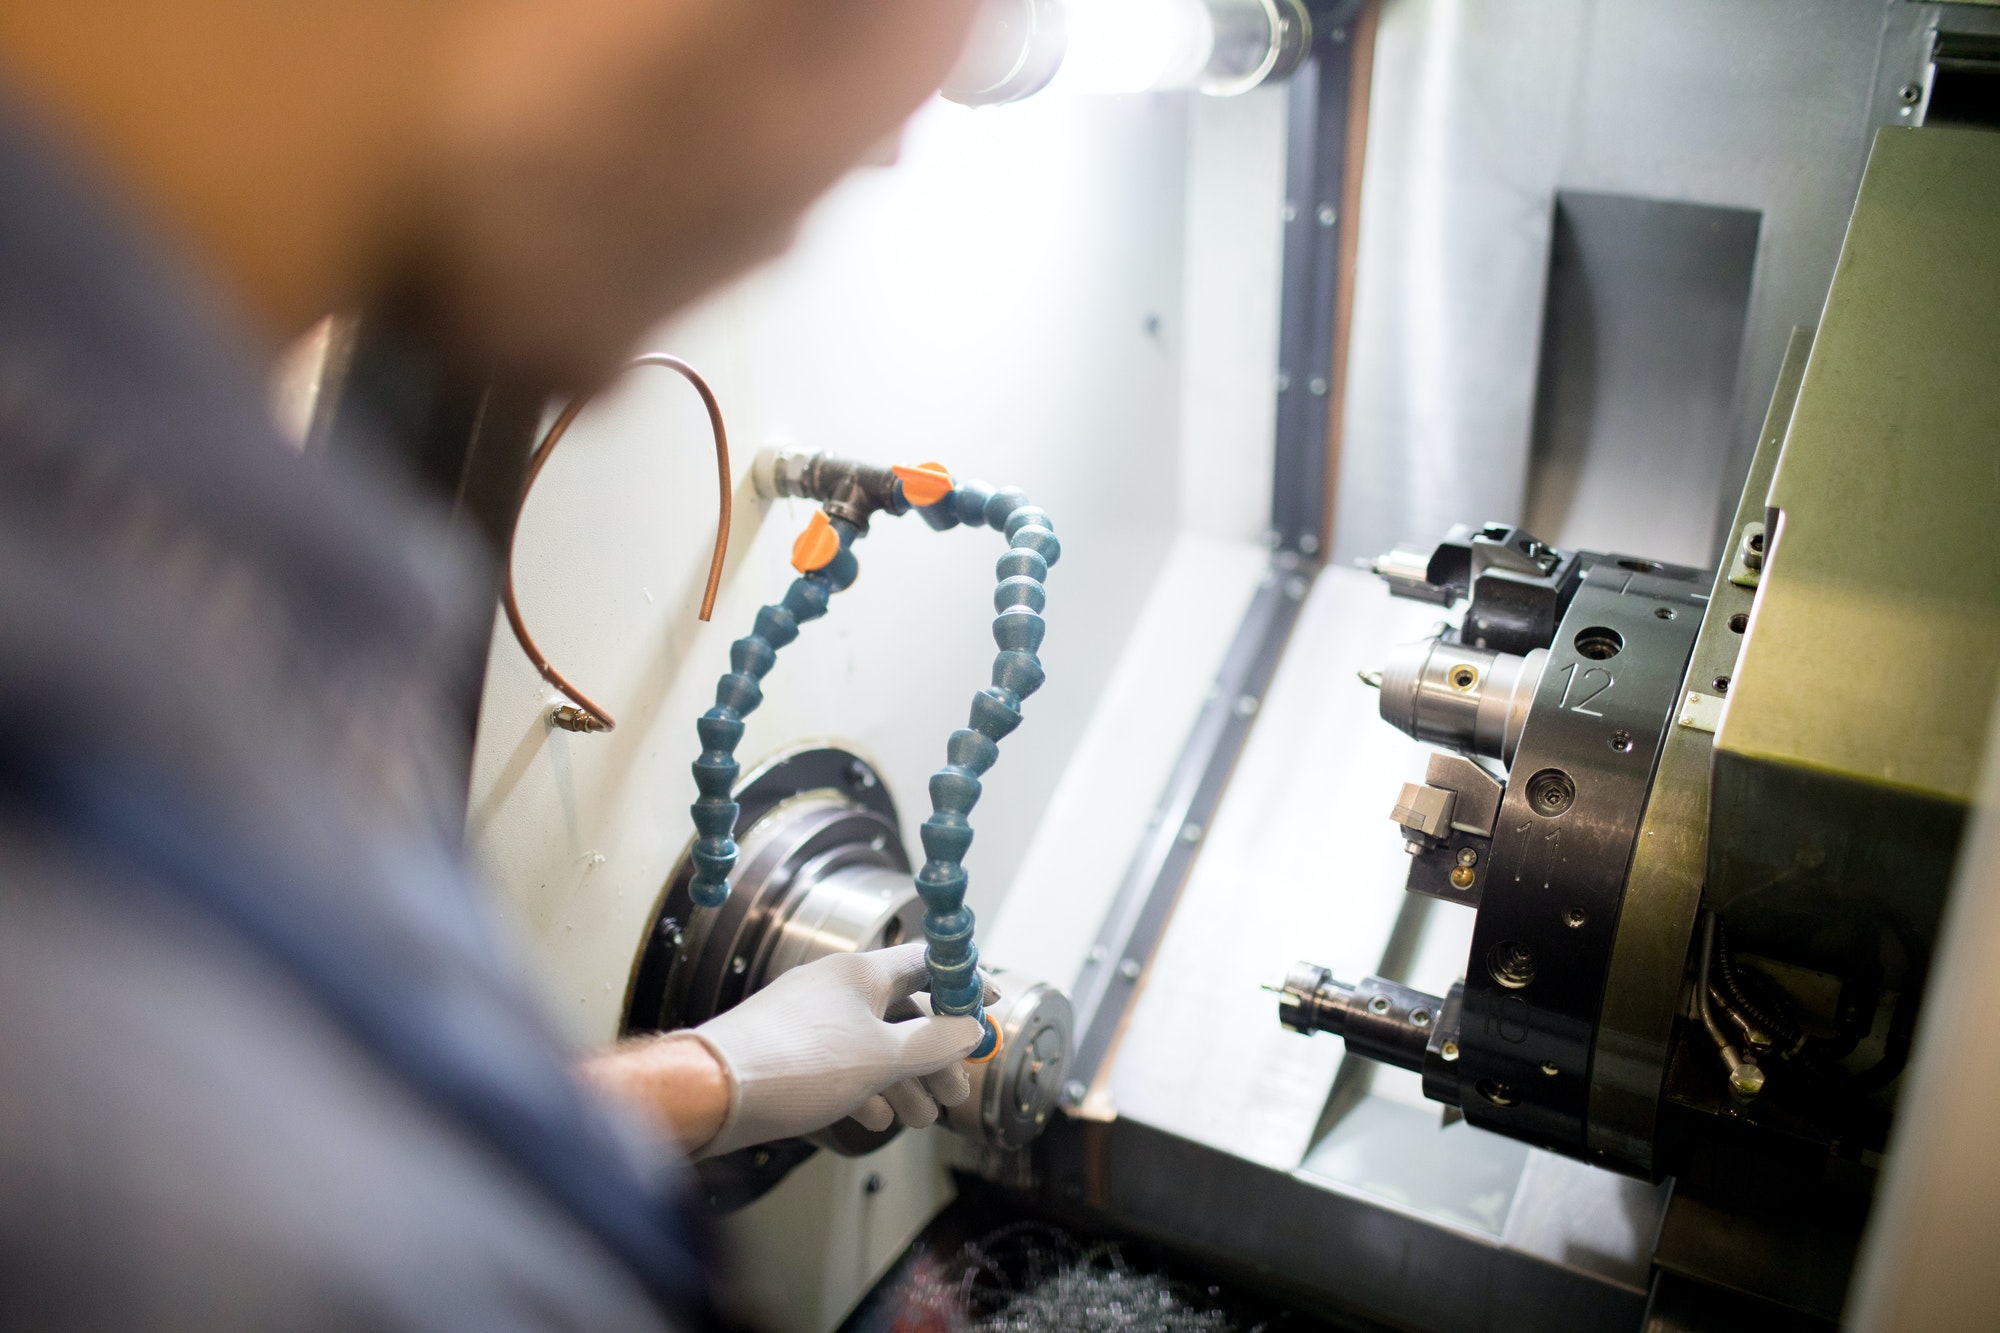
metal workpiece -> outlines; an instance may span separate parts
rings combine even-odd
[[[754,488],[766,498],[805,498],[824,505],[830,515],[845,519],[866,533],[871,515],[884,510],[898,517],[911,508],[892,469],[814,450],[765,450],[753,462],[752,477]]]
[[[1712,731],[1684,724],[1690,691],[1712,699],[1716,681],[1731,678],[1750,627],[1756,580],[1741,581],[1733,564],[1718,571],[1683,682],[1681,712],[1664,740],[1625,883],[1591,1058],[1587,1145],[1591,1161],[1651,1179],[1660,1172],[1656,1151],[1658,1108],[1699,909],[1706,863]],[[1765,501],[1811,350],[1812,331],[1798,328],[1792,335],[1731,528],[1730,547],[1741,552],[1748,532],[1762,533]]]
[[[1395,648],[1382,668],[1379,707],[1383,720],[1416,739],[1474,753],[1511,764],[1548,658],[1547,648],[1536,647],[1523,656],[1474,647],[1439,636]]]
[[[891,947],[916,937],[920,931],[920,906],[908,873],[879,864],[873,858],[835,850],[799,868],[793,875],[793,887],[778,915],[776,932],[752,989],[793,968],[833,954]]]
[[[960,1136],[1004,1152],[1024,1147],[1038,1136],[1061,1103],[1074,1049],[1074,1014],[1067,997],[1054,985],[996,966],[987,972],[1000,997],[986,1011],[1001,1032],[1001,1048],[996,1058],[967,1067],[971,1085],[967,1100],[946,1110],[945,1123]]]
[[[1574,1154],[1584,1152],[1589,1062],[1623,890],[1657,757],[1674,712],[1711,583],[1710,573],[1640,558],[1587,556],[1587,570],[1556,633],[1514,764],[1494,835],[1467,967],[1459,1075],[1466,1118],[1480,1125]]]

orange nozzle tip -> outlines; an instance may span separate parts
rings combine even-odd
[[[913,466],[894,466],[892,473],[902,482],[904,495],[913,506],[927,507],[943,500],[954,488],[955,483],[949,471],[943,464],[932,461]]]
[[[993,1048],[984,1056],[966,1058],[965,1063],[984,1064],[994,1060],[1000,1052],[1004,1043],[1003,1035],[990,1014],[982,1014],[981,1020],[992,1034],[994,1039]]]
[[[802,574],[814,572],[829,565],[840,552],[840,538],[824,511],[815,511],[806,529],[794,540],[791,565]]]

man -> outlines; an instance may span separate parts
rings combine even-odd
[[[463,749],[446,702],[478,668],[493,607],[478,603],[475,559],[389,479],[287,453],[264,416],[263,373],[271,351],[326,312],[391,302],[444,357],[553,394],[594,388],[656,319],[783,245],[802,210],[934,89],[962,40],[971,0],[12,0],[0,6],[0,1326],[42,1329],[662,1327],[705,1318],[700,1245],[675,1206],[672,1147],[713,1152],[857,1117],[925,1123],[963,1089],[976,1023],[922,1014],[918,947],[802,968],[703,1029],[599,1055],[575,1078],[492,929],[454,837]]]

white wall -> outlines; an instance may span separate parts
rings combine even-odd
[[[1287,88],[1272,85],[1235,98],[1194,98],[1190,109],[1186,244],[1183,275],[1181,522],[1188,534],[1259,543],[1270,525],[1284,197]]]
[[[1868,105],[1886,0],[1681,0],[1384,0],[1374,66],[1334,547],[1337,561],[1376,555],[1400,541],[1432,542],[1453,522],[1519,518],[1524,498],[1554,192],[1588,190],[1756,209],[1764,215],[1732,428],[1730,478],[1715,485],[1732,505],[1793,324],[1817,322],[1868,147]],[[1709,522],[1678,532],[1657,530],[1644,486],[1631,486],[1620,513],[1584,516],[1572,538],[1698,562],[1707,557]]]
[[[698,627],[692,614],[714,525],[714,478],[705,424],[692,393],[664,370],[637,374],[578,423],[532,494],[517,539],[520,596],[529,625],[555,664],[619,718],[612,735],[551,733],[543,720],[555,695],[529,668],[502,622],[497,624],[472,781],[470,841],[525,928],[550,993],[578,1040],[612,1035],[632,959],[665,876],[687,841],[695,717],[708,705],[731,641],[789,582],[788,544],[810,513],[796,501],[765,510],[744,481],[756,448],[779,439],[886,461],[944,460],[961,474],[1022,486],[1054,516],[1065,554],[1050,583],[1047,687],[1031,700],[973,818],[980,835],[968,860],[974,906],[985,912],[1008,883],[1146,595],[1175,530],[1187,101],[1180,96],[1037,100],[981,113],[935,103],[912,122],[896,166],[858,172],[812,213],[792,254],[661,330],[647,346],[684,355],[710,375],[728,419],[739,480],[734,552],[713,625]],[[988,530],[935,534],[915,519],[881,520],[860,548],[862,579],[782,654],[738,754],[747,763],[804,738],[838,737],[873,757],[886,773],[910,833],[927,811],[926,780],[989,670],[992,566],[1003,544]]]

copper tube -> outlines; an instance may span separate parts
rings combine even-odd
[[[726,431],[718,400],[701,374],[680,358],[664,353],[649,353],[633,359],[624,369],[653,365],[675,370],[695,388],[706,408],[714,438],[719,488],[718,528],[698,619],[710,620],[723,570],[732,518],[732,482]],[[505,574],[502,605],[516,639],[541,676],[573,701],[575,706],[557,709],[551,719],[556,725],[578,732],[607,732],[615,728],[614,718],[561,674],[536,645],[523,620],[515,589],[513,549],[510,545]],[[522,490],[521,507],[552,452],[592,397],[585,395],[569,401],[532,453]]]

